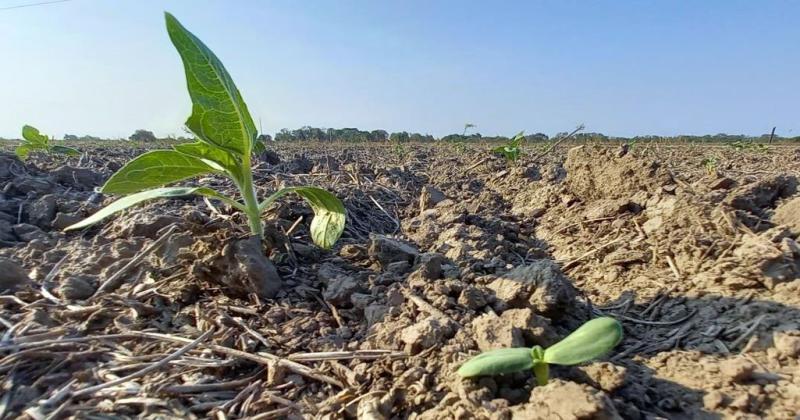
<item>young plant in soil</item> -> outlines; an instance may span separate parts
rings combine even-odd
[[[770,147],[762,143],[758,143],[751,141],[736,141],[728,145],[738,151],[752,151],[762,153],[768,152]]]
[[[711,176],[715,174],[717,170],[718,159],[715,157],[711,156],[706,158],[701,162],[706,170],[707,174]]]
[[[503,156],[507,162],[515,162],[520,156],[522,154],[521,149],[521,143],[525,140],[524,131],[517,134],[504,145],[499,146],[492,149],[493,153]]]
[[[246,105],[232,79],[221,62],[211,50],[194,35],[182,26],[176,18],[165,13],[167,31],[184,64],[188,90],[193,103],[192,112],[185,125],[197,138],[197,142],[174,145],[173,150],[157,150],[144,153],[128,163],[111,177],[100,190],[105,193],[126,195],[79,223],[69,226],[66,230],[79,229],[93,224],[115,213],[147,200],[199,194],[220,200],[245,213],[253,236],[262,237],[264,232],[261,215],[277,198],[289,193],[295,193],[309,203],[315,214],[310,227],[312,240],[321,247],[329,250],[342,234],[345,222],[345,209],[343,203],[329,191],[313,186],[287,187],[276,192],[259,202],[256,195],[251,167],[251,155],[258,145],[256,128]],[[165,185],[207,174],[226,175],[238,188],[242,201],[226,196],[208,187],[161,187]]]
[[[546,349],[539,346],[531,348],[518,348],[498,349],[483,353],[471,359],[459,368],[458,374],[465,378],[512,373],[529,369],[533,370],[538,385],[542,386],[547,384],[549,377],[549,365],[576,365],[601,356],[607,353],[618,344],[622,337],[622,329],[620,324],[616,319],[608,317],[602,317],[588,321],[561,341]]]
[[[56,153],[65,154],[69,156],[73,156],[80,155],[80,152],[76,149],[64,146],[51,144],[52,139],[48,136],[40,133],[38,129],[28,125],[22,127],[22,143],[16,147],[15,152],[18,157],[23,160],[27,158],[32,151],[41,151],[47,153]]]
[[[405,161],[409,151],[407,146],[399,141],[395,141],[392,147],[393,152],[400,162]]]

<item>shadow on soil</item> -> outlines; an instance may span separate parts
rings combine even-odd
[[[764,351],[774,346],[773,333],[797,330],[800,323],[800,309],[771,301],[712,296],[694,299],[657,297],[651,301],[633,305],[633,294],[627,294],[595,311],[617,317],[623,322],[625,338],[609,361],[626,369],[623,383],[614,389],[577,368],[555,369],[554,375],[588,383],[609,393],[623,418],[658,416],[673,419],[720,419],[725,409],[734,409],[741,413],[761,413],[770,408],[774,402],[764,387],[773,386],[784,376],[770,371],[770,366],[780,366],[779,351]],[[632,413],[630,403],[636,407]]]

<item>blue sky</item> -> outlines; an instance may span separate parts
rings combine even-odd
[[[170,11],[218,54],[234,78],[256,120],[261,117],[265,133],[303,125],[415,131],[439,136],[460,131],[466,122],[475,123],[482,134],[511,134],[522,130],[552,134],[585,122],[587,130],[615,135],[664,134],[766,133],[775,125],[779,134],[800,135],[800,24],[800,2],[722,0],[694,1],[349,1],[74,0],[42,6],[0,10],[0,101],[0,137],[18,137],[21,125],[28,123],[59,137],[66,133],[125,138],[137,128],[151,129],[160,135],[179,134],[191,107],[179,59],[164,30],[163,10]],[[0,0],[0,8],[34,2],[38,0]]]

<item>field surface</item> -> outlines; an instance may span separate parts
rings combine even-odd
[[[112,142],[76,145],[87,153],[79,157],[34,155],[23,164],[5,146],[0,161],[0,418],[213,418],[620,419],[793,419],[800,410],[800,196],[800,147],[783,145],[751,151],[722,146],[565,144],[550,152],[530,146],[515,164],[487,153],[488,146],[414,144],[386,145],[276,144],[253,168],[261,197],[281,187],[310,184],[327,188],[344,201],[349,216],[344,235],[331,252],[315,248],[307,233],[312,210],[296,197],[277,203],[265,214],[266,242],[262,250],[246,246],[246,220],[222,202],[195,197],[149,202],[80,232],[60,231],[115,199],[93,191],[130,158],[153,146]],[[552,367],[550,383],[537,387],[530,372],[465,381],[454,373],[465,360],[487,349],[552,344],[590,318],[601,315],[615,316],[624,326],[624,339],[606,358],[575,367]],[[283,281],[276,299],[261,299],[252,292],[274,267]],[[199,181],[232,194],[235,188],[219,177]]]

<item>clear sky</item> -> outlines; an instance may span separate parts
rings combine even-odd
[[[46,0],[0,0],[0,137],[18,137],[21,125],[28,123],[58,137],[66,133],[125,138],[138,128],[150,129],[158,135],[180,134],[190,108],[182,67],[164,29],[163,10],[170,11],[220,56],[243,94],[257,123],[260,116],[265,133],[304,125],[414,131],[438,136],[461,131],[466,122],[474,123],[483,135],[566,131],[583,122],[588,131],[617,135],[656,134],[762,134],[777,126],[779,135],[800,135],[800,2],[725,0],[687,1],[469,1],[459,0],[347,1],[75,0],[33,7],[2,9]]]

